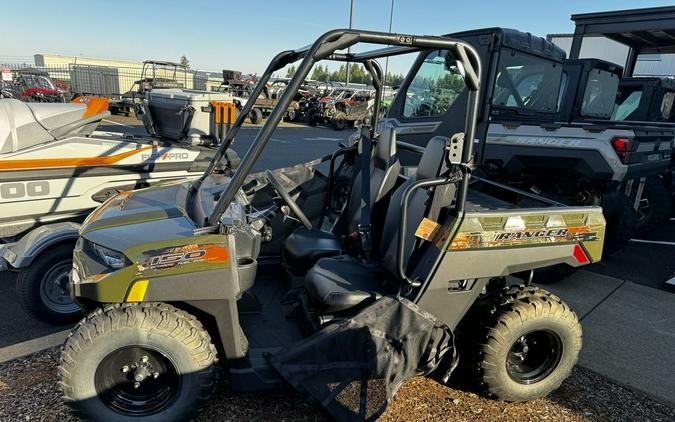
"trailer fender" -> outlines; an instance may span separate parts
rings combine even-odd
[[[58,223],[41,226],[24,235],[18,242],[5,246],[2,256],[13,269],[20,269],[29,266],[38,255],[45,250],[53,245],[67,241],[75,241],[79,235],[80,224],[71,222]]]

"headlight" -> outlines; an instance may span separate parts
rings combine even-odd
[[[122,253],[111,250],[98,245],[94,244],[94,247],[99,256],[102,258],[105,264],[113,268],[117,268],[117,269],[125,267],[127,264],[127,259]]]

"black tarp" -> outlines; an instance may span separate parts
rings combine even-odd
[[[391,399],[403,382],[415,376],[429,373],[438,367],[443,358],[451,359],[447,376],[455,366],[456,356],[453,333],[448,326],[406,299],[383,297],[367,307],[353,317],[327,326],[311,336],[276,354],[268,357],[269,361],[290,384],[309,401],[323,408],[337,421],[373,421],[382,414]]]

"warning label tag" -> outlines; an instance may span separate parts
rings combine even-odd
[[[439,226],[439,224],[427,218],[423,218],[415,232],[415,236],[424,240],[430,240],[434,232]]]

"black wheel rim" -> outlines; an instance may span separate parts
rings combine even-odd
[[[43,276],[40,283],[40,297],[44,305],[51,311],[58,314],[69,314],[79,312],[80,309],[78,304],[74,302],[70,294],[69,274],[72,268],[72,263],[69,259],[58,263],[50,268]]]
[[[506,365],[508,375],[516,382],[522,384],[534,384],[548,377],[557,367],[561,360],[563,349],[561,340],[558,334],[548,330],[538,330],[527,333],[518,338],[511,347],[507,356]]]
[[[106,406],[120,414],[131,416],[147,416],[158,413],[171,405],[175,400],[180,389],[180,378],[174,362],[162,352],[147,346],[129,346],[115,350],[104,358],[98,366],[95,375],[95,386],[97,394]]]

